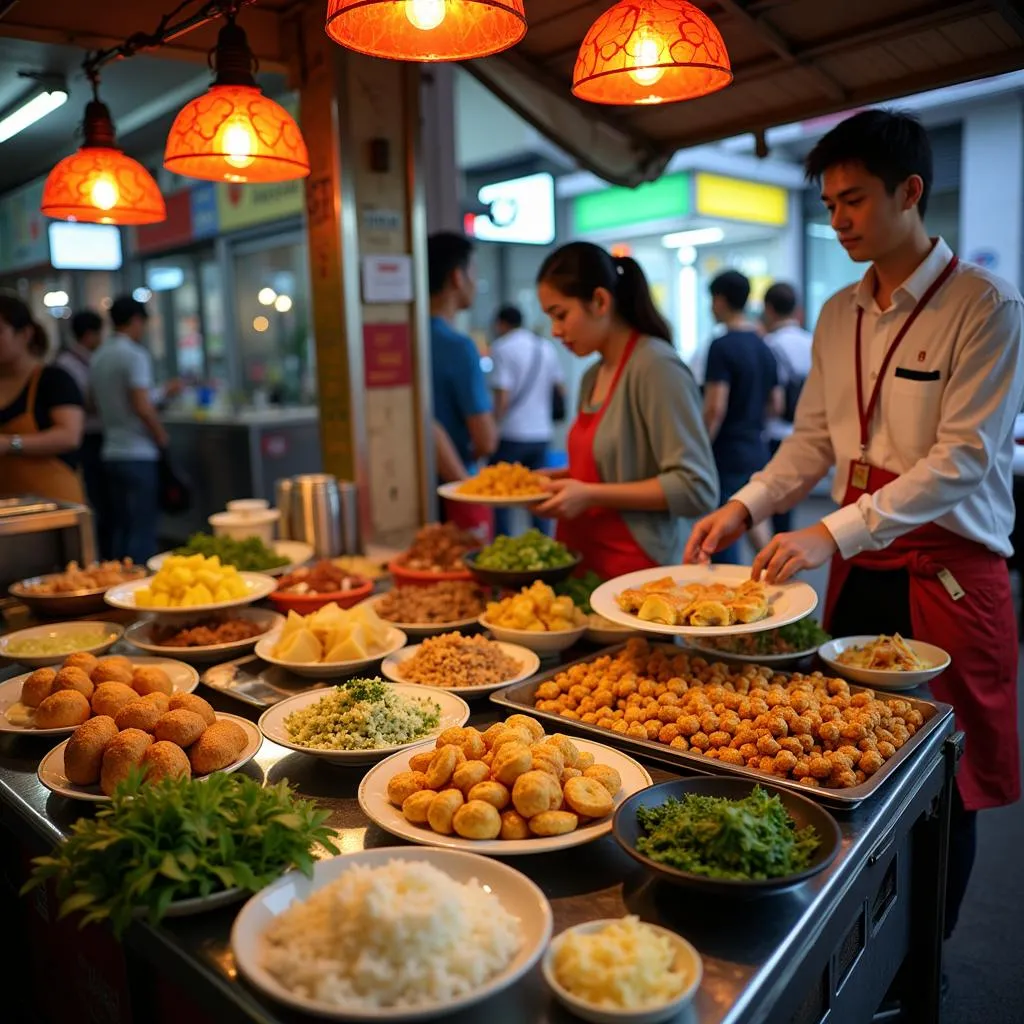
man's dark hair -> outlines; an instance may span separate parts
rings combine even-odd
[[[771,308],[777,315],[784,317],[789,317],[793,315],[798,303],[798,297],[794,287],[786,283],[778,282],[769,287],[764,296],[764,305]]]
[[[520,309],[514,305],[509,304],[501,307],[498,311],[495,318],[497,322],[503,323],[513,329],[521,328],[523,323],[523,315]]]
[[[730,270],[722,273],[714,278],[710,284],[710,293],[712,297],[721,296],[732,310],[740,312],[745,309],[751,290],[749,279],[738,271]]]
[[[102,330],[102,319],[99,314],[92,310],[83,310],[73,316],[71,322],[71,330],[74,337],[79,340],[89,333]]]
[[[438,294],[444,289],[453,273],[457,270],[467,271],[474,248],[472,241],[463,235],[452,232],[439,232],[428,237],[428,255],[429,289],[432,296]]]
[[[902,182],[915,175],[922,179],[923,187],[918,206],[919,213],[924,219],[933,183],[933,160],[931,147],[926,131],[916,118],[906,113],[872,109],[857,114],[842,122],[821,138],[806,158],[805,170],[808,181],[820,182],[825,171],[840,164],[859,163],[873,176],[880,178],[890,196]]]
[[[144,304],[129,295],[116,298],[113,302],[110,309],[110,317],[112,325],[117,329],[127,326],[136,316],[141,316],[144,320],[148,320],[148,313]]]

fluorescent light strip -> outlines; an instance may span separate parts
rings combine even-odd
[[[60,107],[67,101],[68,93],[63,90],[57,89],[41,93],[0,119],[0,143],[5,142]]]
[[[662,239],[663,246],[670,249],[718,243],[724,240],[725,234],[722,228],[713,226],[712,227],[691,229],[665,235]]]

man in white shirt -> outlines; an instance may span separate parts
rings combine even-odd
[[[554,432],[553,407],[556,392],[564,400],[565,380],[553,346],[524,327],[522,311],[512,305],[505,305],[497,312],[494,326],[495,340],[491,352],[494,368],[489,382],[494,392],[495,412],[499,425],[500,443],[492,461],[518,462],[532,469],[542,470]],[[508,533],[508,512],[497,510],[496,529],[498,533]],[[539,529],[550,530],[549,521],[534,518]]]
[[[1006,560],[1011,551],[1013,424],[1024,398],[1024,305],[1015,287],[980,268],[958,261],[943,240],[929,238],[923,220],[932,179],[931,151],[924,129],[911,117],[870,109],[842,122],[819,142],[807,159],[808,178],[819,181],[838,238],[855,261],[872,263],[861,282],[839,291],[824,307],[815,331],[812,364],[791,435],[768,466],[719,510],[696,525],[686,548],[687,561],[702,561],[773,512],[794,507],[834,465],[834,497],[844,506],[808,529],[777,535],[754,561],[753,576],[775,584],[832,559],[825,625],[834,635],[905,633],[943,647],[953,664],[930,684],[937,699],[952,703],[967,743],[953,799],[946,923],[952,932],[973,861],[977,810],[1013,803],[1020,796],[1020,761],[1017,731],[1017,634]]]
[[[798,298],[795,288],[788,283],[776,282],[767,289],[763,302],[762,322],[767,330],[763,340],[776,358],[778,383],[784,394],[784,408],[781,416],[771,418],[766,427],[771,455],[775,454],[781,442],[791,433],[797,401],[810,370],[812,358],[812,335],[800,323],[797,317]],[[788,510],[772,516],[774,533],[788,532],[792,525],[792,514]]]

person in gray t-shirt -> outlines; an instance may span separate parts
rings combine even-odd
[[[145,306],[129,295],[114,300],[110,314],[114,332],[97,350],[90,364],[90,387],[104,433],[102,457],[110,501],[112,553],[117,557],[129,557],[141,565],[156,552],[156,533],[158,513],[158,466],[161,450],[167,446],[167,434],[151,401],[150,392],[153,385],[151,358],[143,343],[149,318]]]

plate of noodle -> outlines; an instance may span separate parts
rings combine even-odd
[[[879,690],[906,690],[921,686],[948,668],[951,662],[949,654],[937,646],[916,640],[904,638],[898,634],[873,636],[867,635],[833,639],[819,648],[819,656],[836,674]]]

